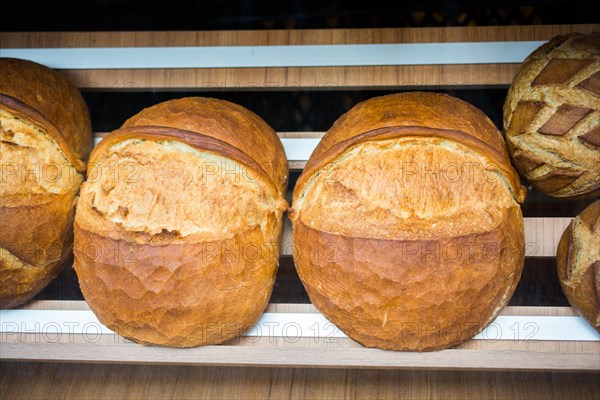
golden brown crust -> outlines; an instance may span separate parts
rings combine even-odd
[[[595,198],[600,192],[600,143],[597,136],[600,131],[600,33],[596,32],[587,35],[575,34],[555,37],[535,51],[525,60],[510,87],[504,107],[504,125],[509,152],[520,174],[537,189],[552,196],[562,198]]]
[[[72,227],[75,203],[85,165],[83,161],[91,149],[92,141],[89,113],[83,100],[76,88],[55,72],[45,67],[28,61],[2,58],[0,62],[0,141],[3,176],[0,185],[0,218],[2,225],[0,232],[0,307],[13,307],[28,301],[46,286],[57,274],[70,254],[72,246]]]
[[[197,97],[189,97],[161,103],[143,110],[126,121],[122,128],[128,128],[138,126],[161,126],[185,131],[189,131],[208,136],[226,143],[246,154],[263,170],[269,175],[273,183],[280,193],[284,193],[287,183],[287,162],[282,143],[273,129],[254,113],[243,107],[227,101],[218,99]]]
[[[335,144],[354,137],[365,132],[387,127],[411,126],[425,127],[442,131],[447,130],[462,132],[488,145],[503,156],[507,155],[504,142],[497,129],[488,117],[480,110],[468,103],[448,95],[426,92],[408,92],[372,98],[357,105],[337,120],[320,143],[314,153],[314,159],[319,160],[321,153],[330,148]]]
[[[464,235],[486,232],[493,229],[501,223],[505,209],[516,205],[511,186],[504,180],[495,163],[473,151],[469,146],[452,140],[424,135],[403,137],[365,142],[350,148],[311,179],[295,205],[302,211],[301,218],[310,227],[321,231],[347,236],[395,240],[431,240],[451,236],[458,232]]]
[[[74,208],[75,200],[73,193],[69,192],[62,194],[39,196],[38,204],[22,205],[14,207],[0,207],[0,219],[5,227],[19,227],[15,229],[2,229],[0,248],[0,308],[12,308],[28,301],[36,295],[57,276],[72,251],[72,226],[75,212]]]
[[[4,226],[18,227],[18,229],[3,229],[2,240],[0,245],[28,264],[40,266],[53,264],[64,258],[64,246],[70,247],[71,243],[66,243],[72,234],[72,225],[74,214],[75,196],[70,192],[63,194],[34,196],[38,201],[32,201],[32,204],[22,204],[0,208],[0,216]]]
[[[294,197],[298,196],[304,185],[317,170],[332,161],[350,147],[364,141],[379,140],[405,136],[428,136],[451,139],[464,143],[493,160],[503,171],[512,186],[516,197],[522,202],[526,193],[520,184],[518,176],[507,161],[508,157],[505,144],[501,135],[488,117],[472,105],[447,95],[422,92],[408,92],[399,94],[377,97],[358,104],[350,111],[339,118],[321,141],[311,156],[294,190]]]
[[[525,189],[520,183],[518,176],[510,165],[506,164],[506,155],[496,151],[493,147],[477,138],[460,131],[449,129],[438,129],[425,126],[391,126],[365,132],[335,144],[327,150],[320,150],[317,156],[310,158],[303,173],[298,180],[296,187],[303,189],[306,182],[323,166],[332,162],[352,146],[369,141],[381,141],[398,138],[409,137],[424,137],[445,139],[462,143],[486,156],[500,169],[508,180],[515,198],[521,203],[524,199],[526,194]]]
[[[584,211],[573,220],[564,232],[558,246],[556,259],[558,276],[564,293],[572,307],[596,329],[600,332],[600,290],[599,286],[600,274],[600,201],[596,201],[588,206]]]
[[[75,267],[85,299],[100,321],[115,332],[138,343],[178,347],[188,347],[222,343],[245,332],[260,316],[268,303],[275,278],[277,267],[278,245],[264,236],[258,226],[227,240],[214,242],[186,243],[155,245],[139,244],[131,240],[115,240],[83,229],[75,222]],[[259,252],[249,256],[248,248]]]
[[[2,78],[0,82],[0,103],[15,112],[23,115],[35,123],[58,143],[64,153],[78,170],[85,170],[84,162],[92,148],[93,144],[89,111],[78,89],[56,72],[51,69],[36,63],[24,60],[8,58],[0,58],[0,69],[2,73]]]
[[[96,164],[99,158],[104,152],[117,143],[125,141],[129,139],[143,139],[157,141],[167,141],[172,140],[180,142],[198,150],[209,152],[229,158],[252,170],[257,174],[257,178],[261,179],[271,184],[269,186],[272,190],[274,196],[281,196],[287,186],[287,181],[274,182],[262,166],[268,166],[268,163],[259,164],[247,154],[230,144],[222,141],[212,136],[208,136],[201,133],[160,126],[135,126],[127,128],[121,128],[107,135],[96,147],[90,158],[89,162],[92,166]]]
[[[81,227],[116,240],[132,240],[137,243],[155,245],[223,240],[245,231],[252,226],[261,226],[266,233],[277,229],[275,223],[271,224],[271,216],[280,216],[287,206],[286,201],[278,195],[274,187],[257,175],[253,175],[241,165],[228,158],[172,140],[163,140],[163,134],[151,141],[149,134],[141,134],[139,138],[124,136],[124,140],[106,148],[90,168],[88,180],[83,186],[78,204],[78,221]]]
[[[249,111],[220,100],[193,98],[169,101],[147,109],[105,138],[92,152],[87,181],[82,188],[75,223],[75,267],[84,297],[101,322],[122,335],[139,343],[183,347],[220,343],[241,334],[255,322],[268,302],[277,271],[282,214],[287,206],[284,196],[287,177],[287,164],[281,143],[273,130]],[[90,175],[101,174],[114,163],[136,163],[137,169],[131,180],[116,182],[106,175],[93,180]],[[236,147],[240,137],[267,148],[253,149]],[[148,206],[140,212],[142,204]]]
[[[520,279],[524,258],[523,220],[519,204],[526,194],[510,164],[501,135],[483,113],[455,98],[428,93],[405,93],[372,99],[352,109],[326,134],[297,183],[290,217],[293,223],[294,256],[299,274],[313,302],[320,311],[352,338],[367,346],[389,349],[426,351],[445,348],[469,339],[495,318],[508,301]],[[464,175],[445,174],[445,169],[471,172]]]
[[[518,207],[506,213],[502,222],[496,229],[485,233],[427,241],[369,239],[334,235],[309,228],[300,220],[294,226],[294,254],[299,274],[314,305],[332,322],[352,338],[365,346],[385,349],[429,351],[453,346],[471,338],[491,322],[508,302],[520,278],[524,261],[522,216]]]

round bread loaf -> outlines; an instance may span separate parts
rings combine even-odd
[[[450,347],[471,338],[495,318],[508,301],[520,278],[524,259],[524,230],[520,205],[526,193],[510,163],[501,134],[481,111],[462,101],[446,95],[429,93],[404,93],[374,98],[356,106],[336,121],[312,154],[295,187],[290,215],[293,225],[294,256],[299,275],[314,305],[332,322],[353,339],[366,346],[397,350],[432,350]]]
[[[586,35],[576,34],[556,37],[539,48],[524,61],[509,90],[504,109],[504,127],[510,154],[519,173],[535,188],[549,195],[560,198],[591,198],[600,195],[600,32]]]
[[[276,133],[260,118],[245,108],[226,101],[204,98],[184,98],[165,102],[143,110],[102,140],[91,154],[87,181],[83,184],[75,218],[75,268],[85,300],[101,322],[119,334],[140,343],[184,347],[221,343],[244,332],[257,320],[268,303],[274,282],[279,258],[279,241],[283,212],[287,206],[284,196],[287,183],[287,163],[282,145]]]
[[[9,308],[24,303],[40,292],[57,274],[71,253],[72,245],[72,228],[75,201],[85,172],[85,160],[92,146],[92,135],[89,111],[79,91],[59,74],[44,66],[20,59],[0,58],[0,158],[2,173],[0,184],[0,307]]]
[[[583,212],[573,219],[563,234],[559,243],[557,253],[557,272],[563,291],[572,307],[600,333],[600,199],[587,207]]]

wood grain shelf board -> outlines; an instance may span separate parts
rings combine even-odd
[[[210,46],[301,45],[365,44],[424,43],[479,42],[502,41],[530,41],[547,40],[553,36],[566,34],[572,32],[590,33],[599,28],[600,24],[565,24],[559,25],[496,26],[399,28],[335,29],[254,30],[216,31],[123,31],[101,32],[0,32],[0,48],[45,48],[120,47]]]
[[[149,69],[131,70],[127,69],[103,70],[61,70],[60,72],[81,89],[88,90],[138,91],[151,90],[177,91],[182,90],[210,91],[227,90],[275,90],[279,91],[344,89],[348,90],[367,89],[382,89],[432,87],[458,87],[505,86],[510,84],[519,67],[517,64],[490,64],[482,65],[466,64],[461,65],[387,66],[335,67],[242,68],[220,69],[213,68],[197,69],[171,69],[167,70]]]
[[[71,364],[6,362],[1,364],[0,382],[3,398],[10,399],[44,400],[51,399],[142,399],[287,399],[293,400],[306,399],[374,399],[383,400],[416,399],[600,399],[597,374],[573,372],[569,373],[531,373],[462,371],[356,369],[280,368],[183,367],[173,366],[86,364]]]
[[[458,370],[584,371],[591,372],[600,371],[600,342],[540,341],[507,341],[471,340],[455,348],[441,351],[420,353],[387,351],[365,348],[347,338],[337,338],[333,340],[325,338],[287,338],[277,337],[239,338],[222,345],[185,349],[174,349],[151,346],[141,346],[113,334],[94,335],[90,336],[76,335],[4,334],[0,335],[2,350],[0,356],[1,360],[113,363],[151,364],[164,365],[259,366],[342,368],[427,369]],[[563,307],[506,307],[501,315],[536,315],[569,316],[573,315],[572,309]],[[28,304],[27,309],[89,309],[84,302],[52,301],[36,301]],[[317,312],[312,305],[271,304],[266,312]]]
[[[326,90],[340,88],[383,88],[434,86],[489,86],[508,85],[519,68],[519,64],[466,64],[462,65],[417,65],[395,66],[254,68],[213,68],[85,70],[65,70],[61,71],[81,89],[123,90],[177,90],[184,89],[207,90]],[[36,32],[0,33],[0,48],[134,47],[159,46],[234,46],[265,45],[319,45],[470,42],[547,40],[556,35],[577,32],[587,33],[600,29],[600,24],[442,28],[352,29],[340,30],[248,31],[190,32]]]
[[[452,349],[428,353],[388,352],[383,350],[363,348],[347,348],[342,351],[338,348],[317,348],[312,351],[305,347],[275,348],[256,346],[209,346],[198,348],[179,350],[151,347],[144,347],[131,343],[114,342],[109,339],[95,342],[53,343],[26,342],[18,343],[2,343],[3,351],[2,360],[102,363],[117,363],[168,365],[283,367],[356,368],[466,370],[491,371],[509,370],[514,371],[574,371],[597,372],[600,368],[597,349],[586,352],[533,351],[521,350],[490,350]]]

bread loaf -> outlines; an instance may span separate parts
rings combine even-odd
[[[521,175],[537,189],[549,195],[560,198],[592,198],[600,194],[600,32],[586,35],[576,34],[556,37],[538,49],[526,59],[510,87],[504,108],[504,125],[509,151],[516,167]]]
[[[572,307],[593,326],[600,333],[600,200],[591,204],[571,222],[563,234],[559,243],[556,258],[558,275],[563,291]]]
[[[508,301],[520,278],[524,257],[524,231],[520,205],[526,193],[510,163],[502,137],[491,121],[475,107],[447,95],[428,93],[404,93],[374,98],[356,106],[336,121],[312,154],[295,187],[290,215],[293,225],[294,257],[299,275],[314,305],[331,321],[354,340],[366,346],[397,350],[434,350],[452,346],[471,338],[493,320]]]
[[[0,307],[9,308],[24,303],[36,295],[56,276],[64,262],[71,255],[72,243],[72,228],[75,201],[85,172],[85,160],[92,146],[92,137],[89,110],[77,89],[60,75],[47,67],[25,60],[0,58],[0,158],[2,170],[0,185]]]
[[[282,145],[276,133],[260,118],[245,108],[226,101],[204,98],[184,98],[165,102],[143,110],[102,140],[92,153],[87,181],[83,184],[75,218],[75,268],[84,297],[100,321],[119,334],[140,343],[179,347],[221,343],[242,333],[254,323],[267,305],[274,282],[279,258],[279,241],[283,211],[288,207],[284,198],[287,182],[287,163]]]

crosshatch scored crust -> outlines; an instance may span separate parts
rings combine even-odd
[[[517,169],[535,188],[554,197],[565,198],[596,198],[600,193],[600,31],[588,35],[576,34],[555,37],[535,51],[524,61],[509,90],[504,108],[504,123],[508,147]]]

